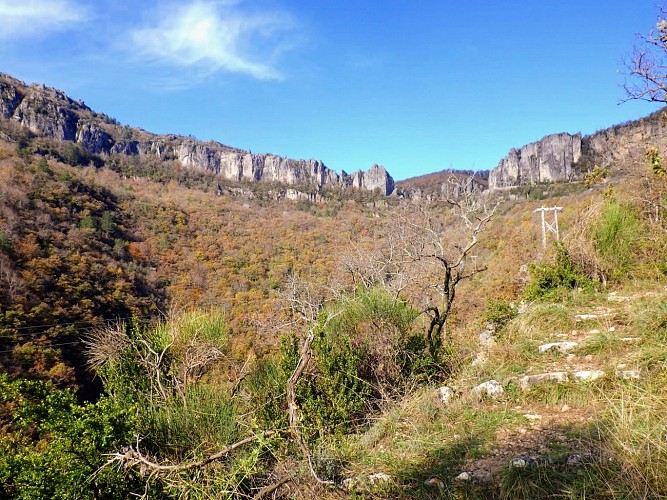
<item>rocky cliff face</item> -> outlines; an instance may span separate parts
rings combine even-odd
[[[94,112],[83,103],[74,101],[61,91],[40,85],[27,85],[6,75],[0,74],[0,113],[3,118],[12,120],[38,134],[58,140],[79,142],[89,153],[100,155],[136,155],[179,161],[184,167],[211,172],[226,180],[252,182],[269,182],[319,191],[338,188],[343,189],[378,190],[386,196],[394,191],[394,180],[383,167],[374,166],[367,172],[359,171],[349,177],[345,172],[340,175],[317,160],[297,160],[269,154],[255,154],[218,143],[197,141],[186,137],[171,135],[157,135],[136,129],[121,126],[114,120]]]
[[[383,166],[375,164],[366,172],[359,170],[350,175],[348,183],[353,187],[362,190],[372,191],[376,190],[385,195],[388,195],[394,192],[395,185],[393,179]]]
[[[597,165],[608,169],[612,177],[626,174],[632,172],[645,171],[646,165],[644,155],[648,147],[657,147],[664,159],[667,149],[667,107],[641,119],[628,122],[605,129],[583,138],[582,147],[581,170],[586,171]]]
[[[564,133],[545,136],[542,140],[524,146],[519,149],[511,149],[507,156],[500,161],[497,167],[490,172],[489,181],[489,189],[495,189],[550,181],[573,180],[579,176],[576,166],[581,157],[582,144],[581,134],[572,135]]]
[[[646,170],[644,155],[648,147],[657,147],[663,157],[667,151],[667,107],[646,117],[610,127],[587,136],[565,134],[567,133],[550,135],[537,142],[524,146],[518,150],[512,149],[491,173],[489,179],[489,188],[495,189],[549,181],[562,181],[577,180],[597,165],[608,169],[612,177],[618,177],[631,172],[638,172]]]

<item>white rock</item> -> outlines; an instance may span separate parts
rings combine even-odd
[[[385,482],[389,481],[392,477],[387,474],[381,472],[363,476],[358,476],[350,478],[345,479],[342,483],[345,489],[350,490],[376,485]]]
[[[548,382],[564,383],[568,381],[568,374],[565,372],[548,372],[550,373],[545,373],[525,376],[518,380],[517,382],[520,388],[525,389],[531,386],[539,383]]]
[[[482,347],[491,347],[496,344],[495,334],[490,330],[483,330],[479,335],[479,342]]]
[[[468,481],[472,478],[471,477],[469,473],[464,471],[465,472],[462,472],[454,478],[454,480],[459,481]]]
[[[447,386],[443,386],[439,388],[438,387],[437,392],[438,398],[441,403],[445,404],[449,403],[454,396],[454,390]]]
[[[578,371],[573,373],[574,378],[581,381],[592,381],[604,376],[604,371],[598,370],[584,370]]]
[[[538,348],[539,352],[545,353],[551,351],[559,351],[564,352],[572,349],[577,346],[578,346],[578,342],[567,341],[562,342],[557,342],[540,345]]]
[[[518,457],[520,458],[515,458],[510,461],[510,466],[514,468],[523,468],[527,467],[530,463],[530,459],[524,458]]]
[[[443,481],[439,478],[435,477],[432,477],[427,480],[426,480],[424,484],[426,485],[438,487],[436,488],[440,489],[444,489],[445,485]]]
[[[389,481],[391,478],[388,474],[380,472],[372,474],[371,473],[368,477],[368,483],[372,485],[374,485],[385,482]]]
[[[599,317],[595,314],[578,314],[580,315],[575,315],[575,320],[578,321],[582,321],[594,319],[596,319]]]
[[[487,395],[493,397],[499,397],[504,394],[504,390],[502,385],[498,381],[494,380],[491,380],[480,384],[472,389],[472,393],[482,396]]]
[[[471,366],[477,366],[482,365],[488,361],[488,358],[486,354],[487,353],[481,352],[476,355],[476,356],[471,363]]]
[[[618,371],[617,374],[620,378],[625,379],[639,379],[640,377],[640,371],[638,370],[627,370],[625,371]]]

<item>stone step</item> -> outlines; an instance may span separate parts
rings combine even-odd
[[[544,344],[539,346],[538,349],[539,352],[544,353],[551,351],[556,351],[565,352],[574,348],[578,346],[578,342],[568,341],[563,341],[559,342],[556,342]]]

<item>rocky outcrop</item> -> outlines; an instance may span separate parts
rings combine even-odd
[[[58,140],[71,141],[76,140],[78,122],[79,118],[77,113],[67,107],[62,106],[37,93],[31,93],[22,100],[10,118],[37,134],[44,135]]]
[[[83,123],[77,128],[76,137],[76,141],[82,144],[85,149],[92,154],[109,153],[111,150],[114,144],[113,138],[101,128],[93,123]]]
[[[24,98],[23,94],[19,92],[17,88],[4,82],[0,81],[0,115],[6,119],[11,117],[18,106]]]
[[[501,160],[496,168],[491,171],[489,178],[489,188],[494,189],[553,181],[568,181],[577,178],[579,174],[576,168],[576,163],[580,160],[582,148],[582,139],[581,134],[574,134],[561,133],[546,136],[539,141],[528,144],[518,149],[511,149],[507,156]]]
[[[360,170],[351,174],[349,183],[351,186],[361,190],[373,191],[377,191],[384,195],[388,195],[393,193],[395,185],[393,179],[383,166],[375,164],[368,171],[364,172]]]
[[[592,169],[596,165],[607,168],[612,176],[617,176],[625,174],[631,171],[643,170],[645,166],[644,155],[648,147],[657,147],[664,158],[667,149],[667,107],[646,117],[617,125],[597,132],[583,139],[582,149],[581,170],[586,171]]]
[[[572,135],[564,133],[547,136],[541,140],[511,151],[490,174],[489,185],[490,189],[498,189],[548,181],[561,181],[578,180],[597,165],[607,169],[611,177],[619,177],[632,172],[645,171],[644,155],[648,147],[657,147],[663,157],[667,149],[667,107],[643,118],[616,125],[583,137],[579,134]]]
[[[63,141],[77,141],[90,153],[97,155],[131,155],[151,157],[163,160],[176,160],[186,168],[210,172],[225,180],[240,182],[261,182],[279,184],[299,189],[283,190],[283,197],[302,200],[314,197],[310,193],[324,190],[354,188],[367,191],[376,191],[389,196],[394,190],[394,181],[384,167],[375,165],[367,172],[359,171],[350,176],[343,172],[340,176],[318,160],[297,160],[270,154],[256,154],[211,141],[203,142],[187,137],[172,135],[155,135],[142,130],[123,127],[105,115],[95,113],[81,102],[74,101],[62,92],[42,85],[27,85],[6,75],[0,74],[0,112],[3,118],[12,120],[40,135]]]

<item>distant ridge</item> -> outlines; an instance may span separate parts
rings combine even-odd
[[[256,154],[213,141],[203,142],[190,137],[174,135],[157,135],[141,129],[122,126],[114,119],[92,110],[81,101],[75,101],[61,91],[41,84],[28,85],[6,74],[0,74],[0,114],[2,118],[15,122],[37,134],[61,141],[70,141],[80,144],[88,153],[104,156],[120,155],[149,157],[177,161],[184,167],[209,172],[225,180],[233,181],[277,183],[299,189],[306,193],[337,189],[354,189],[378,192],[386,196],[394,191],[394,180],[383,166],[374,165],[366,172],[359,170],[351,174],[343,172],[339,174],[327,167],[319,159],[297,160],[271,154]]]

